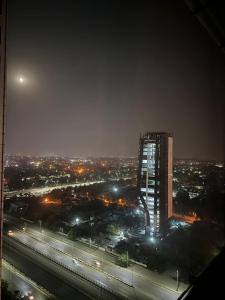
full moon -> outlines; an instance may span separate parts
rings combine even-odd
[[[24,78],[23,77],[19,77],[19,83],[23,84],[24,82]]]

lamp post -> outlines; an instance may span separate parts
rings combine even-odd
[[[40,226],[40,230],[41,232],[42,224],[42,220],[38,220]]]
[[[24,222],[23,231],[25,232],[27,228],[27,224],[28,223]]]
[[[92,236],[92,227],[94,224],[93,219],[94,219],[91,215],[90,217],[90,224],[89,222],[90,226],[90,244],[91,246]]]
[[[177,268],[176,272],[177,284],[176,291],[178,291],[179,285],[179,272]]]

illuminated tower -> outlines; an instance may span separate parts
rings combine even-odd
[[[145,227],[146,235],[156,237],[163,233],[167,219],[172,216],[172,190],[173,168],[173,139],[172,134],[160,132],[149,132],[140,137],[139,158],[138,185],[138,189],[140,205],[145,210]]]

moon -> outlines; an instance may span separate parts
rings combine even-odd
[[[27,71],[25,72],[26,71],[22,72],[22,71],[20,72],[15,72],[12,77],[11,75],[10,78],[12,80],[8,80],[13,84],[14,88],[15,88],[22,91],[28,91],[26,92],[33,91],[37,88],[37,84],[36,77],[34,80],[34,77],[32,73]]]
[[[23,77],[19,77],[19,83],[23,84],[24,82],[24,78]]]

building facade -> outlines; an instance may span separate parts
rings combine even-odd
[[[163,234],[167,219],[172,216],[172,193],[173,171],[173,138],[171,134],[162,132],[149,132],[140,137],[139,156],[138,184],[139,204],[144,209],[145,215],[145,230],[147,236],[156,237]]]

